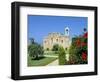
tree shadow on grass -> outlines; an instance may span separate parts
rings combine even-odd
[[[32,58],[30,59],[32,60],[40,60],[45,58],[43,55],[42,57],[34,58],[36,59]]]

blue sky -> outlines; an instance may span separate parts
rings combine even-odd
[[[83,33],[83,29],[86,28],[87,28],[88,24],[87,26],[88,22],[88,18],[86,17],[77,17],[63,16],[47,16],[43,15],[45,16],[41,15],[28,15],[28,38],[34,38],[35,40],[35,42],[37,42],[41,44],[44,37],[48,35],[48,33],[55,32],[63,33],[64,35],[64,29],[65,27],[69,27],[70,31],[70,36],[73,37],[76,35],[79,35]]]

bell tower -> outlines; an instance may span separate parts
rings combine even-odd
[[[69,36],[69,28],[67,27],[65,27],[65,36]]]

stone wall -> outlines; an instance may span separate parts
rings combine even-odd
[[[68,36],[63,35],[59,33],[49,33],[49,35],[43,39],[43,46],[46,51],[47,47],[50,51],[53,47],[53,45],[57,44],[63,46],[63,48],[68,48],[70,45],[70,37]]]

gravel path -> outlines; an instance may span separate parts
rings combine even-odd
[[[58,58],[58,56],[50,55],[43,55],[46,57],[53,57]]]
[[[59,65],[58,60],[57,58],[56,60],[48,64],[47,66],[54,66]],[[58,56],[50,55],[43,55],[46,57],[53,57],[58,58]],[[69,58],[69,55],[67,53],[66,55],[66,59],[68,62]]]
[[[56,60],[47,65],[48,66],[54,66],[58,65],[58,59],[56,59]]]

